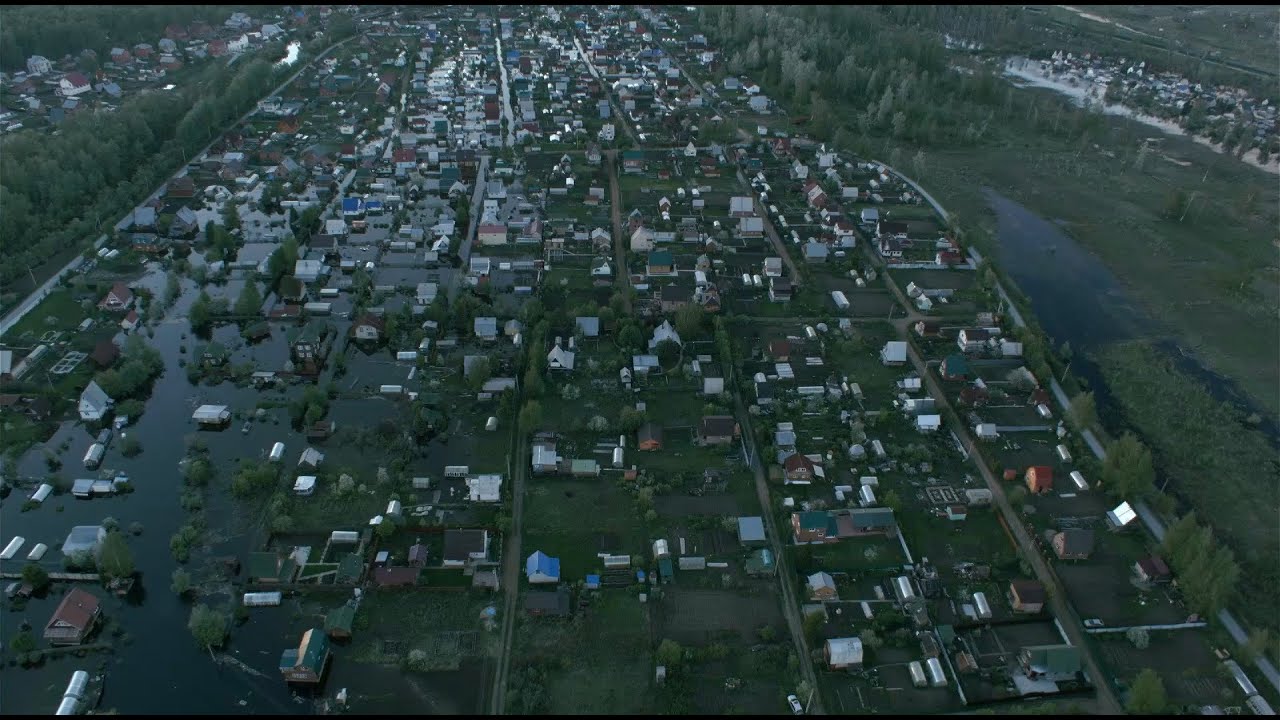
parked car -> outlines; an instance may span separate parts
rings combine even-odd
[[[803,708],[798,698],[794,693],[787,696],[787,700],[794,715],[802,715],[804,712]]]

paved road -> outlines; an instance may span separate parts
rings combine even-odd
[[[608,169],[611,193],[611,211],[615,260],[616,283],[623,294],[626,314],[630,317],[633,312],[630,289],[630,276],[628,260],[629,238],[625,237],[621,220],[621,206],[619,182],[617,175],[617,150],[609,150],[602,154]]]
[[[800,599],[796,596],[795,579],[774,518],[769,488],[751,425],[751,417],[741,399],[737,384],[731,377],[736,416],[741,424],[742,437],[748,448],[758,497],[767,534],[777,562],[777,574],[782,592],[782,607],[795,648],[803,678],[814,691],[808,714],[825,715],[812,664],[800,614]]]
[[[46,296],[56,288],[65,276],[77,270],[84,261],[83,256],[77,256],[52,277],[38,287],[21,303],[0,320],[0,334],[1,336],[39,304]],[[356,35],[332,45],[307,63],[300,64],[298,69],[279,85],[263,96],[265,98],[276,94],[290,84],[304,70],[312,66],[317,61],[323,58],[332,50],[360,36]],[[187,168],[185,164],[173,174],[166,178],[139,206],[158,198],[170,181],[186,174]],[[237,127],[257,111],[256,101],[251,109],[233,123],[228,125],[227,129]],[[132,206],[127,212],[114,226],[119,231],[128,227],[127,221],[131,218],[134,209]],[[192,158],[206,154],[221,139],[222,133],[211,140],[209,144]],[[109,237],[104,233],[93,242],[94,250],[101,248]]]

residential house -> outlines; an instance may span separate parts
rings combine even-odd
[[[1021,647],[1017,657],[1019,667],[1029,680],[1045,680],[1055,682],[1074,680],[1082,669],[1082,660],[1080,649],[1068,644],[1053,644]]]
[[[329,639],[323,628],[315,627],[304,632],[297,648],[289,648],[282,653],[279,664],[279,668],[286,682],[295,682],[311,684],[320,683],[331,654]]]
[[[1169,582],[1172,577],[1172,573],[1163,559],[1158,556],[1152,555],[1141,559],[1134,564],[1133,568],[1135,576],[1142,582],[1146,583],[1161,584]]]
[[[829,249],[826,243],[815,241],[809,241],[803,248],[804,260],[809,263],[816,264],[825,263],[829,255]]]
[[[772,302],[790,302],[793,292],[793,285],[790,280],[780,277],[770,278],[769,297]]]
[[[353,337],[359,341],[368,341],[375,342],[381,339],[385,328],[385,322],[382,317],[368,313],[364,313],[352,326],[351,332]]]
[[[751,217],[755,215],[755,210],[753,200],[750,196],[735,196],[730,198],[730,217],[739,218]]]
[[[630,236],[630,248],[632,252],[647,252],[652,251],[655,245],[654,232],[642,226],[635,229]]]
[[[110,312],[122,312],[129,309],[132,305],[134,300],[134,296],[132,292],[125,283],[121,281],[117,281],[106,295],[98,304],[98,309]]]
[[[487,530],[469,529],[445,529],[444,536],[443,567],[463,567],[485,559],[488,554],[490,540]]]
[[[506,226],[499,224],[483,224],[478,229],[478,239],[482,245],[501,245],[507,243],[507,230]]]
[[[481,340],[488,341],[496,340],[498,332],[496,317],[486,316],[486,317],[475,317],[473,323],[475,336]]]
[[[28,58],[26,62],[27,72],[29,76],[36,76],[48,74],[52,71],[52,63],[45,57],[38,55],[33,55]]]
[[[791,521],[795,543],[800,544],[830,541],[834,541],[839,538],[833,530],[830,513],[818,511],[792,512]]]
[[[954,353],[945,357],[940,366],[940,374],[942,379],[950,381],[965,380],[968,378],[970,372],[967,360],[964,356],[958,353]]]
[[[82,393],[79,400],[78,410],[81,420],[85,422],[99,422],[106,416],[114,402],[95,381],[91,381]]]
[[[662,426],[653,422],[649,422],[642,425],[637,431],[637,446],[639,450],[646,451],[654,451],[662,449]]]
[[[677,332],[668,320],[664,320],[662,324],[655,328],[653,335],[649,341],[648,346],[649,350],[656,350],[659,344],[668,340],[683,346],[681,338]]]
[[[811,599],[821,601],[834,600],[838,600],[838,594],[834,580],[830,574],[825,572],[820,571],[807,577],[806,585]]]
[[[629,150],[622,153],[622,162],[623,172],[629,174],[643,173],[646,168],[645,153],[640,150]]]
[[[63,598],[47,623],[43,633],[44,639],[52,645],[81,645],[101,618],[101,606],[98,598],[92,594],[74,586]]]
[[[1035,614],[1041,612],[1046,599],[1046,594],[1043,586],[1037,581],[1020,579],[1011,581],[1008,592],[1008,598],[1014,611],[1022,613]]]
[[[657,297],[660,309],[666,313],[674,313],[688,304],[690,298],[688,289],[677,285],[668,285],[661,288],[658,293]]]
[[[1069,528],[1055,534],[1052,539],[1052,546],[1057,557],[1061,560],[1081,560],[1088,559],[1094,546],[1094,533],[1092,529],[1082,528]]]
[[[835,638],[827,639],[824,646],[824,657],[830,670],[861,670],[863,663],[863,651],[861,638],[851,637],[853,638]]]
[[[805,455],[798,453],[793,453],[785,458],[782,464],[785,481],[789,483],[802,484],[808,484],[814,479],[823,477],[821,465]]]
[[[904,341],[889,341],[884,346],[880,352],[880,357],[884,365],[891,366],[897,366],[905,364],[907,360],[907,343]]]
[[[81,72],[71,72],[60,79],[56,94],[62,97],[67,98],[75,97],[91,91],[91,83]]]
[[[740,434],[740,427],[732,416],[723,415],[719,416],[702,416],[697,431],[697,442],[701,445],[726,445],[732,443]]]
[[[956,343],[959,349],[966,353],[974,352],[982,348],[989,336],[986,330],[979,328],[963,328],[958,333]]]
[[[738,535],[740,543],[748,547],[762,547],[768,544],[762,518],[758,516],[738,517]]]
[[[646,269],[646,275],[670,275],[675,273],[674,261],[672,253],[668,251],[654,251],[649,253]]]
[[[550,370],[572,371],[574,368],[576,353],[566,350],[561,344],[558,337],[557,341],[547,356],[547,368]]]
[[[1047,466],[1029,466],[1026,471],[1024,477],[1027,488],[1030,492],[1038,494],[1051,491],[1053,487],[1053,472],[1051,467]]]
[[[558,558],[553,558],[540,551],[536,551],[526,559],[526,576],[529,583],[534,584],[558,583],[560,579],[560,562]]]
[[[764,231],[764,222],[762,218],[752,216],[739,218],[738,231],[739,238],[758,238],[763,237]]]
[[[166,197],[173,199],[189,199],[194,197],[196,191],[194,181],[191,177],[184,176],[171,180],[166,187]]]

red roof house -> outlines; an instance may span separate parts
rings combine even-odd
[[[1025,479],[1028,490],[1033,493],[1043,493],[1052,490],[1053,484],[1053,472],[1051,467],[1047,466],[1031,466],[1026,470]]]
[[[123,311],[127,309],[132,305],[134,298],[132,292],[124,282],[119,281],[114,284],[112,288],[98,305],[99,309],[109,311]]]
[[[48,622],[43,633],[44,639],[55,645],[77,645],[82,644],[102,615],[98,598],[79,588],[74,588],[66,594]]]

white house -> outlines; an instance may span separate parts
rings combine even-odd
[[[26,67],[28,75],[34,76],[39,75],[44,75],[50,73],[52,69],[52,63],[45,57],[38,55],[33,55],[27,59]]]
[[[566,350],[557,343],[548,354],[547,359],[547,367],[551,370],[557,370],[572,371],[574,367],[575,357],[575,353]]]
[[[641,227],[631,234],[630,249],[634,252],[647,252],[653,250],[655,245],[653,232],[647,228]]]
[[[60,79],[57,93],[63,97],[69,98],[78,96],[91,90],[91,85],[89,80],[82,74],[78,72],[72,72]]]
[[[680,345],[683,344],[677,332],[671,325],[669,321],[664,320],[662,324],[655,329],[652,337],[649,342],[648,347],[651,350],[655,350],[660,343],[667,340],[671,340]]]
[[[240,53],[246,51],[249,45],[249,40],[246,34],[242,34],[238,37],[228,41],[227,46],[228,51],[232,53]]]
[[[435,300],[438,293],[438,283],[424,282],[418,284],[416,290],[416,301],[418,305],[431,305]]]
[[[905,363],[907,359],[907,343],[904,341],[888,341],[879,353],[883,364],[888,365],[901,365]]]
[[[294,277],[305,283],[315,282],[327,269],[320,260],[298,260],[295,262]]]
[[[921,432],[934,432],[941,428],[941,416],[936,414],[924,414],[916,416],[916,423],[917,429]]]
[[[82,394],[79,401],[78,410],[82,421],[89,422],[96,422],[103,419],[112,406],[113,401],[95,381],[91,381]]]

